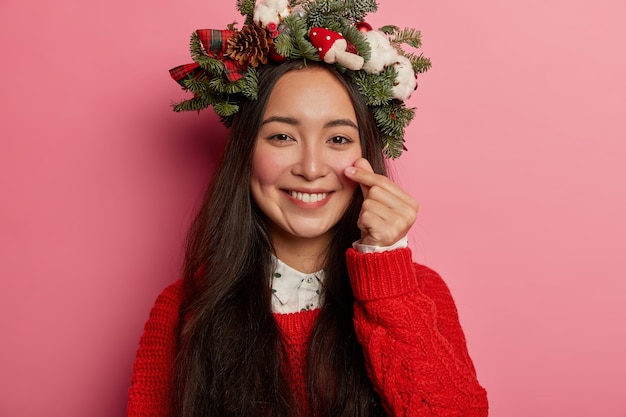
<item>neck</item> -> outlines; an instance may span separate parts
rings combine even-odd
[[[326,253],[330,240],[330,234],[313,238],[298,238],[271,233],[272,244],[275,251],[275,256],[292,268],[304,273],[314,273],[324,268]]]

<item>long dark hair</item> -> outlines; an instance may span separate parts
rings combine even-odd
[[[356,225],[363,198],[358,188],[343,217],[334,228],[334,235],[326,254],[323,304],[314,327],[308,362],[307,382],[309,410],[298,410],[281,369],[282,346],[280,334],[271,311],[270,281],[273,251],[264,214],[258,209],[250,194],[251,161],[258,130],[271,92],[278,79],[287,72],[303,68],[303,62],[292,61],[277,65],[268,64],[259,69],[259,96],[257,100],[243,103],[234,121],[222,161],[189,233],[184,267],[185,297],[181,310],[182,321],[178,355],[175,365],[173,416],[181,417],[220,416],[263,416],[290,417],[300,413],[324,416],[383,416],[379,400],[366,374],[362,350],[356,339],[353,323],[353,296],[347,272],[345,251],[361,235]],[[357,117],[363,153],[377,173],[386,174],[385,165],[379,143],[379,134],[372,115],[349,76],[323,64],[307,63],[324,67],[342,82],[351,97]]]

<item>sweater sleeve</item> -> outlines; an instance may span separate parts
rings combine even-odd
[[[489,411],[486,392],[477,381],[475,370],[467,350],[465,338],[459,322],[457,310],[448,288],[438,274],[426,267],[412,263],[410,250],[406,248],[383,253],[361,254],[350,248],[347,253],[347,261],[351,282],[356,299],[354,320],[356,333],[364,351],[368,373],[376,390],[381,397],[387,414],[391,417],[427,416],[436,417],[486,417]]]
[[[171,407],[171,393],[173,365],[177,350],[177,345],[179,321],[179,307],[182,297],[182,281],[180,280],[165,289],[158,297],[152,309],[148,320],[145,325],[144,332],[140,339],[133,370],[127,410],[127,417],[169,417]]]

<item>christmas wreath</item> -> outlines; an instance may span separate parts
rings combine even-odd
[[[407,107],[404,102],[417,87],[416,77],[430,68],[430,60],[423,55],[403,50],[407,46],[417,50],[421,45],[421,33],[414,29],[387,25],[375,30],[364,19],[367,14],[377,10],[377,3],[372,0],[237,0],[236,7],[245,19],[242,29],[237,29],[235,22],[223,30],[201,29],[192,34],[190,47],[193,63],[171,69],[170,74],[184,89],[193,93],[193,97],[173,105],[174,111],[198,111],[211,106],[226,126],[230,126],[242,100],[256,100],[258,91],[257,68],[271,61],[279,63],[286,60],[323,61],[348,72],[372,111],[381,134],[381,146],[386,157],[398,158],[404,149],[404,130],[414,116],[415,109]]]

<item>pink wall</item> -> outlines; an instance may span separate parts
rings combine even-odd
[[[475,0],[470,2],[381,0],[381,12],[370,20],[375,26],[387,23],[423,28],[426,54],[433,59],[434,69],[420,80],[419,94],[410,103],[420,108],[408,134],[409,151],[395,167],[402,182],[421,203],[420,217],[411,237],[416,259],[434,267],[447,279],[456,298],[479,375],[489,392],[494,417],[626,417],[626,329],[626,255],[626,190],[624,108],[626,104],[625,7],[622,0],[572,1]],[[58,0],[54,2],[5,0],[0,3],[0,49],[2,56],[0,96],[0,417],[105,417],[123,416],[132,361],[144,320],[157,292],[178,275],[184,231],[204,185],[208,181],[225,132],[212,115],[171,114],[168,104],[184,95],[168,77],[167,69],[188,61],[188,36],[195,27],[222,27],[237,17],[233,2],[187,1]]]

